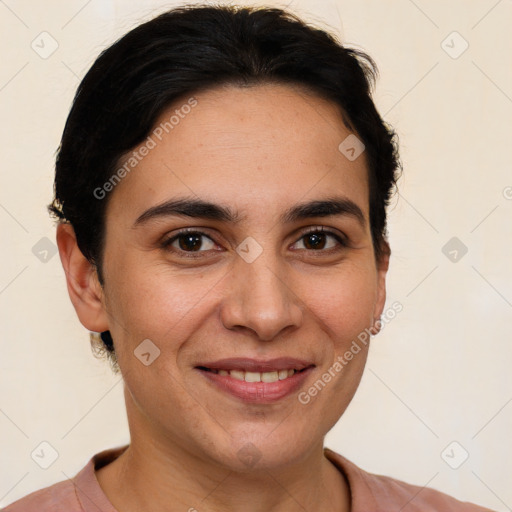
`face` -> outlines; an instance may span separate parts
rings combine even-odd
[[[241,472],[257,460],[268,468],[297,461],[319,444],[344,411],[356,391],[365,363],[368,347],[363,345],[349,362],[345,356],[355,339],[379,317],[384,305],[387,261],[375,262],[369,223],[368,178],[364,152],[354,160],[346,158],[337,147],[350,134],[334,104],[284,85],[267,85],[248,88],[223,87],[197,94],[194,108],[179,109],[187,100],[168,109],[155,124],[167,121],[177,108],[183,115],[156,143],[110,194],[106,217],[106,238],[103,261],[104,283],[102,302],[124,380],[132,443],[150,438],[164,450],[178,450]],[[344,361],[341,371],[335,361]]]

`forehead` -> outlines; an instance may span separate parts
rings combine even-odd
[[[168,200],[174,196],[193,195],[221,203],[234,205],[238,211],[258,203],[262,209],[330,196],[336,193],[345,195],[357,203],[363,211],[368,212],[368,184],[367,167],[364,152],[356,159],[347,158],[343,144],[347,137],[355,137],[343,121],[341,109],[335,104],[299,88],[278,84],[269,84],[248,87],[224,86],[182,97],[160,115],[147,139],[120,160],[120,165],[127,162],[134,152],[139,154],[139,160],[116,188],[114,203],[123,202],[136,212]]]

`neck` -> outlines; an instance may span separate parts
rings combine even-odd
[[[142,437],[132,436],[132,443],[119,458],[96,472],[101,487],[116,509],[123,512],[132,512],[145,509],[155,512],[169,512],[171,503],[172,509],[192,512],[221,512],[243,510],[247,512],[291,512],[309,510],[320,510],[342,512],[350,512],[350,502],[348,485],[342,473],[324,456],[322,442],[299,463],[281,468],[276,468],[240,473],[196,457],[179,446],[169,446],[168,439],[164,446]]]

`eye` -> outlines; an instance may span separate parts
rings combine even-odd
[[[184,229],[172,236],[162,242],[161,247],[166,250],[176,253],[182,256],[194,258],[203,256],[199,253],[206,253],[212,250],[218,250],[218,245],[208,236],[203,232],[192,229]],[[323,227],[314,227],[307,230],[294,245],[300,244],[293,250],[305,250],[309,252],[334,252],[348,245],[342,236],[330,231],[326,231]]]
[[[182,230],[173,236],[163,241],[162,248],[175,252],[184,253],[190,253],[205,252],[214,249],[216,246],[215,242],[205,234],[199,231],[189,230]],[[192,257],[196,256],[191,254]]]
[[[302,243],[303,247],[298,247],[298,249],[302,249],[316,251],[324,251],[329,252],[339,246],[345,247],[347,244],[341,236],[329,231],[325,231],[323,227],[314,227],[309,229],[306,233],[304,233],[296,244]],[[329,238],[331,241],[329,244]]]

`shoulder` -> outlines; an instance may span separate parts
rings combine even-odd
[[[117,458],[129,445],[108,449],[94,455],[82,470],[77,473],[73,478],[59,482],[45,488],[35,491],[4,508],[1,512],[96,512],[100,510],[104,512],[116,512],[101,488],[95,474],[95,470],[99,469]]]
[[[453,497],[432,488],[414,485],[387,476],[368,473],[332,450],[326,448],[325,453],[328,459],[341,469],[348,481],[352,498],[352,508],[354,512],[369,510],[384,512],[391,510],[400,510],[404,512],[437,512],[441,510],[445,512],[492,512],[491,510],[474,504],[458,500]]]
[[[467,502],[460,501],[453,497],[432,488],[414,485],[385,476],[366,473],[365,478],[369,485],[374,491],[377,498],[384,497],[389,501],[390,505],[396,506],[405,512],[437,512],[442,509],[445,512],[491,512],[489,509]]]
[[[75,487],[71,481],[62,481],[50,486],[36,491],[18,500],[4,508],[1,512],[44,512],[48,511],[57,512],[83,512],[76,495]]]

